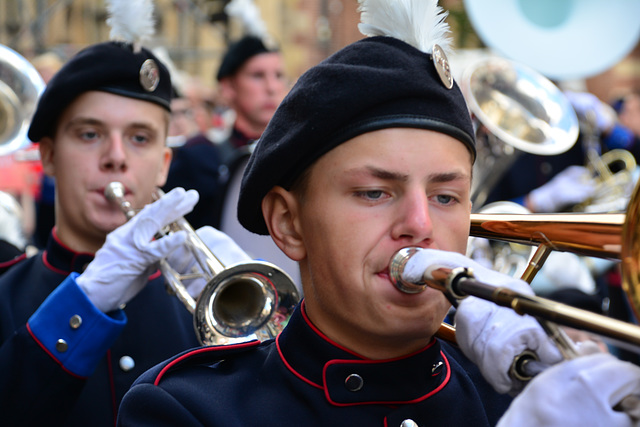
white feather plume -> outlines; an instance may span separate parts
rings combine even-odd
[[[155,31],[155,23],[153,17],[153,0],[107,0],[107,6],[108,18],[106,22],[111,27],[110,36],[110,40],[130,42],[136,47],[140,47],[141,43],[151,38]]]
[[[228,16],[236,18],[242,23],[245,34],[255,36],[259,38],[264,38],[268,36],[266,25],[262,19],[261,14],[259,9],[252,0],[232,0],[225,6],[224,10]]]
[[[439,6],[437,0],[358,0],[361,17],[361,22],[358,26],[361,33],[366,36],[388,36],[396,38],[405,42],[426,53],[432,53],[433,44],[437,44],[445,51],[446,55],[450,54],[452,44],[450,26],[444,21],[448,14]]]

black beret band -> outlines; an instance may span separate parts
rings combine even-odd
[[[254,233],[269,234],[261,210],[262,199],[276,184],[288,189],[300,174],[320,157],[338,145],[361,134],[390,127],[403,127],[433,130],[449,135],[464,144],[475,160],[475,134],[466,103],[457,83],[450,89],[446,88],[436,70],[430,55],[426,54],[403,42],[391,37],[370,37],[351,44],[303,74],[281,104],[255,147],[244,174],[238,204],[238,219],[243,226]]]
[[[47,85],[40,99],[31,123],[28,135],[32,141],[37,142],[45,136],[51,135],[60,115],[78,96],[89,91],[102,91],[154,103],[170,111],[172,87],[168,69],[148,50],[143,48],[137,53],[133,52],[132,45],[120,42],[106,42],[87,47],[70,59],[54,76]],[[154,66],[154,81],[145,83],[140,74],[144,64],[150,60]],[[157,83],[155,88],[150,83]]]

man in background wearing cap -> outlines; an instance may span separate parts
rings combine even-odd
[[[178,352],[198,345],[191,316],[178,300],[167,293],[157,268],[157,261],[173,253],[179,254],[185,237],[181,232],[155,241],[152,237],[163,227],[188,212],[197,201],[197,193],[176,189],[152,204],[152,192],[165,182],[172,153],[165,143],[168,127],[171,84],[168,70],[149,50],[122,42],[108,42],[87,47],[69,61],[49,83],[40,100],[29,131],[30,140],[39,142],[44,171],[56,179],[56,222],[45,251],[12,267],[0,280],[0,368],[0,409],[3,425],[114,425],[120,399],[137,376],[160,361]],[[113,180],[124,184],[126,201],[136,210],[145,207],[127,223],[121,207],[105,198],[105,189]]]
[[[195,228],[208,225],[220,228],[220,216],[226,185],[239,160],[248,154],[247,146],[250,142],[259,138],[285,94],[287,89],[282,55],[276,48],[268,47],[262,39],[248,35],[231,45],[223,58],[216,77],[218,81],[221,98],[235,113],[236,117],[228,137],[223,141],[210,141],[206,135],[199,135],[189,140],[181,147],[177,148],[164,189],[179,187],[198,190],[201,199],[191,213],[185,217]]]

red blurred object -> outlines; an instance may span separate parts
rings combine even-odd
[[[30,193],[35,199],[39,194],[40,184],[40,180],[43,170],[37,144],[33,144],[27,148],[20,150],[8,155],[0,156],[0,190],[14,194],[19,194]]]

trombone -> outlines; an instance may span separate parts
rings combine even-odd
[[[640,312],[640,241],[638,221],[640,217],[640,182],[635,187],[625,214],[593,213],[547,214],[472,214],[470,232],[472,236],[530,245],[539,245],[522,278],[530,282],[544,262],[551,250],[568,251],[581,255],[620,260],[622,265],[623,289],[636,315]],[[467,271],[438,269],[431,278],[416,282],[407,282],[402,277],[404,265],[417,249],[405,248],[394,255],[390,267],[391,276],[398,288],[418,292],[430,287],[458,297],[472,295],[515,310],[518,314],[530,314],[541,320],[588,331],[609,339],[619,345],[638,352],[640,348],[640,326],[627,323],[540,297],[521,294],[506,288],[496,287],[476,281]],[[455,341],[454,330],[444,323],[438,334],[443,339]]]
[[[293,281],[283,270],[268,262],[256,261],[225,266],[211,251],[184,218],[179,218],[156,236],[160,238],[167,233],[184,230],[187,234],[186,246],[196,261],[198,267],[184,274],[177,271],[164,259],[160,261],[160,269],[167,283],[170,293],[175,294],[178,298],[194,316],[194,328],[199,342],[203,345],[222,345],[248,341],[253,339],[264,340],[274,338],[285,326],[300,298],[299,293]],[[112,182],[105,189],[105,197],[119,206],[129,221],[136,213],[130,204],[124,197],[124,186],[118,182]],[[201,278],[206,279],[206,284],[196,300],[191,296],[182,281]],[[163,195],[162,191],[158,188],[153,196],[157,199]]]

